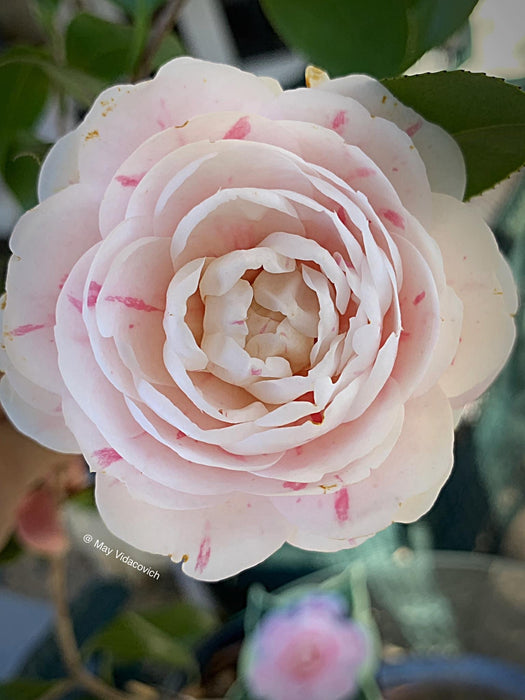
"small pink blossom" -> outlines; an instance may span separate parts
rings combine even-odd
[[[370,655],[370,641],[364,629],[354,621],[344,616],[341,599],[333,595],[311,595],[298,605],[273,611],[264,618],[249,641],[250,656],[244,680],[251,693],[259,700],[340,700],[352,697],[357,690],[359,674]]]

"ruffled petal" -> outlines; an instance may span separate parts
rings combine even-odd
[[[157,507],[133,497],[122,482],[104,474],[97,474],[96,493],[97,506],[105,523],[114,534],[137,548],[156,553],[169,555],[174,561],[183,561],[183,571],[199,580],[214,581],[229,577],[264,560],[285,542],[289,529],[285,521],[267,499],[239,494],[231,497],[220,505],[200,510],[180,511]],[[243,533],[238,538],[233,533]]]
[[[502,368],[510,353],[516,334],[513,316],[517,308],[516,288],[491,231],[478,214],[469,207],[453,198],[442,195],[434,195],[435,226],[430,231],[442,250],[447,280],[463,304],[463,320],[457,353],[439,383],[455,408],[475,399],[485,390]]]

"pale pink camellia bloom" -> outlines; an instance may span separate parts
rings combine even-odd
[[[309,596],[297,606],[275,610],[267,614],[247,642],[249,648],[247,666],[243,679],[251,694],[258,700],[346,700],[354,696],[358,685],[358,677],[363,667],[370,659],[372,644],[364,628],[345,616],[332,602],[337,602],[337,597],[319,594]]]
[[[228,67],[182,57],[165,65],[151,81],[104,90],[78,128],[55,144],[43,166],[39,184],[40,204],[23,216],[13,232],[3,324],[5,352],[0,356],[0,398],[14,425],[52,449],[83,452],[96,476],[96,498],[103,520],[115,534],[140,549],[170,555],[188,574],[208,581],[224,578],[262,561],[286,541],[306,549],[333,551],[354,546],[393,522],[412,522],[429,509],[452,469],[454,411],[481,395],[503,366],[514,340],[515,284],[489,228],[462,200],[466,172],[459,148],[450,136],[396,101],[377,81],[360,75],[332,80],[316,69],[307,70],[308,88],[283,91],[276,82]]]

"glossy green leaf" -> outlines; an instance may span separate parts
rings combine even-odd
[[[407,37],[407,18],[404,3],[399,0],[320,0],[260,0],[263,10],[276,31],[287,44],[304,54],[307,59],[330,73],[333,77],[353,72],[363,72],[378,77],[397,75],[405,53]]]
[[[44,70],[38,65],[23,62],[23,54],[15,49],[0,54],[0,93],[3,97],[0,101],[0,121],[2,132],[18,129],[30,128],[40,115],[47,99],[49,86],[49,80]]]
[[[132,27],[116,24],[86,13],[77,14],[67,28],[66,39],[66,53],[68,62],[71,66],[109,82],[130,74],[132,70],[135,57],[132,44],[134,31]]]
[[[467,170],[467,180],[466,199],[476,195],[493,186],[525,164],[525,92],[499,78],[489,77],[483,74],[463,71],[455,71],[409,76],[386,80],[382,83],[406,105],[410,106],[429,121],[440,125],[454,137],[463,152]]]
[[[402,71],[409,67],[429,49],[439,46],[466,23],[478,0],[405,0],[407,8],[408,34],[405,56],[403,60]]]
[[[63,91],[84,106],[89,107],[95,98],[104,87],[104,83],[98,79],[74,68],[57,65],[45,51],[31,47],[18,47],[0,55],[0,69],[35,71],[43,85],[53,84],[57,88]],[[32,105],[36,98],[28,89],[22,100],[27,99]],[[17,128],[24,128],[29,125],[26,120],[17,124]],[[21,89],[18,85],[14,94],[18,95]],[[33,109],[29,109],[29,113],[33,113]],[[33,124],[34,119],[29,123]]]
[[[117,618],[104,630],[95,637],[89,640],[83,649],[88,655],[97,650],[109,650],[116,662],[128,663],[146,661],[155,661],[186,672],[193,675],[198,672],[197,662],[187,646],[174,637],[164,632],[143,617],[133,612],[125,612]]]

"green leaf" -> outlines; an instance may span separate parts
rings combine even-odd
[[[410,66],[428,50],[440,45],[467,22],[469,16],[479,0],[405,0],[407,7],[408,36],[405,56],[403,62],[402,71]]]
[[[57,65],[45,51],[31,47],[18,47],[0,55],[0,69],[16,67],[21,70],[22,68],[36,70],[40,80],[47,84],[46,77],[58,88],[64,91],[84,106],[89,107],[104,87],[104,83],[94,77],[74,68]],[[35,99],[31,94],[27,94],[27,98],[30,103],[34,103]],[[23,128],[29,125],[25,122],[16,124],[18,128]],[[18,93],[21,88],[17,87]],[[0,120],[2,115],[0,111]]]
[[[133,17],[142,12],[144,7],[145,7],[150,16],[163,5],[165,4],[166,0],[110,0],[116,5],[120,7],[130,15]]]
[[[38,203],[37,192],[37,183],[40,167],[44,157],[48,150],[50,145],[37,139],[31,134],[27,132],[17,132],[9,143],[3,165],[2,172],[5,181],[25,209],[31,208]]]
[[[152,70],[156,70],[165,63],[174,58],[185,54],[186,52],[179,38],[175,33],[171,33],[164,38],[157,52],[153,58],[151,65]]]
[[[148,660],[162,663],[170,667],[179,669],[195,676],[198,672],[198,667],[195,657],[185,645],[175,638],[167,634],[141,616],[133,612],[125,612],[117,618],[104,630],[95,637],[89,640],[83,649],[88,655],[98,650],[109,650],[116,662],[126,663],[139,662]]]
[[[31,64],[18,59],[23,55],[17,50],[10,50],[0,54],[0,93],[3,97],[0,103],[0,122],[3,132],[27,128],[31,127],[40,115],[47,99],[49,86],[49,81],[45,73],[40,66]]]
[[[300,51],[311,61],[334,76],[355,72],[364,72],[379,78],[398,74],[404,57],[407,38],[407,21],[404,3],[398,0],[323,0],[260,0],[261,6],[276,31],[287,44]]]
[[[525,163],[525,92],[499,78],[489,77],[484,74],[462,71],[444,72],[417,75],[385,80],[383,84],[404,104],[411,107],[429,121],[438,124],[453,136],[461,148],[466,163],[467,177],[466,199],[478,194],[493,186],[519,168]]]
[[[4,684],[0,684],[0,700],[36,700],[57,683],[56,681],[48,681],[21,679],[9,682]]]
[[[211,613],[185,602],[177,602],[169,605],[164,605],[142,613],[143,618],[168,635],[188,645],[193,645],[203,637],[210,634],[218,625],[218,619]]]
[[[66,52],[68,63],[73,67],[109,82],[116,80],[131,73],[134,61],[132,46],[134,31],[132,27],[116,24],[86,13],[82,13],[75,16],[67,28],[66,39]]]

